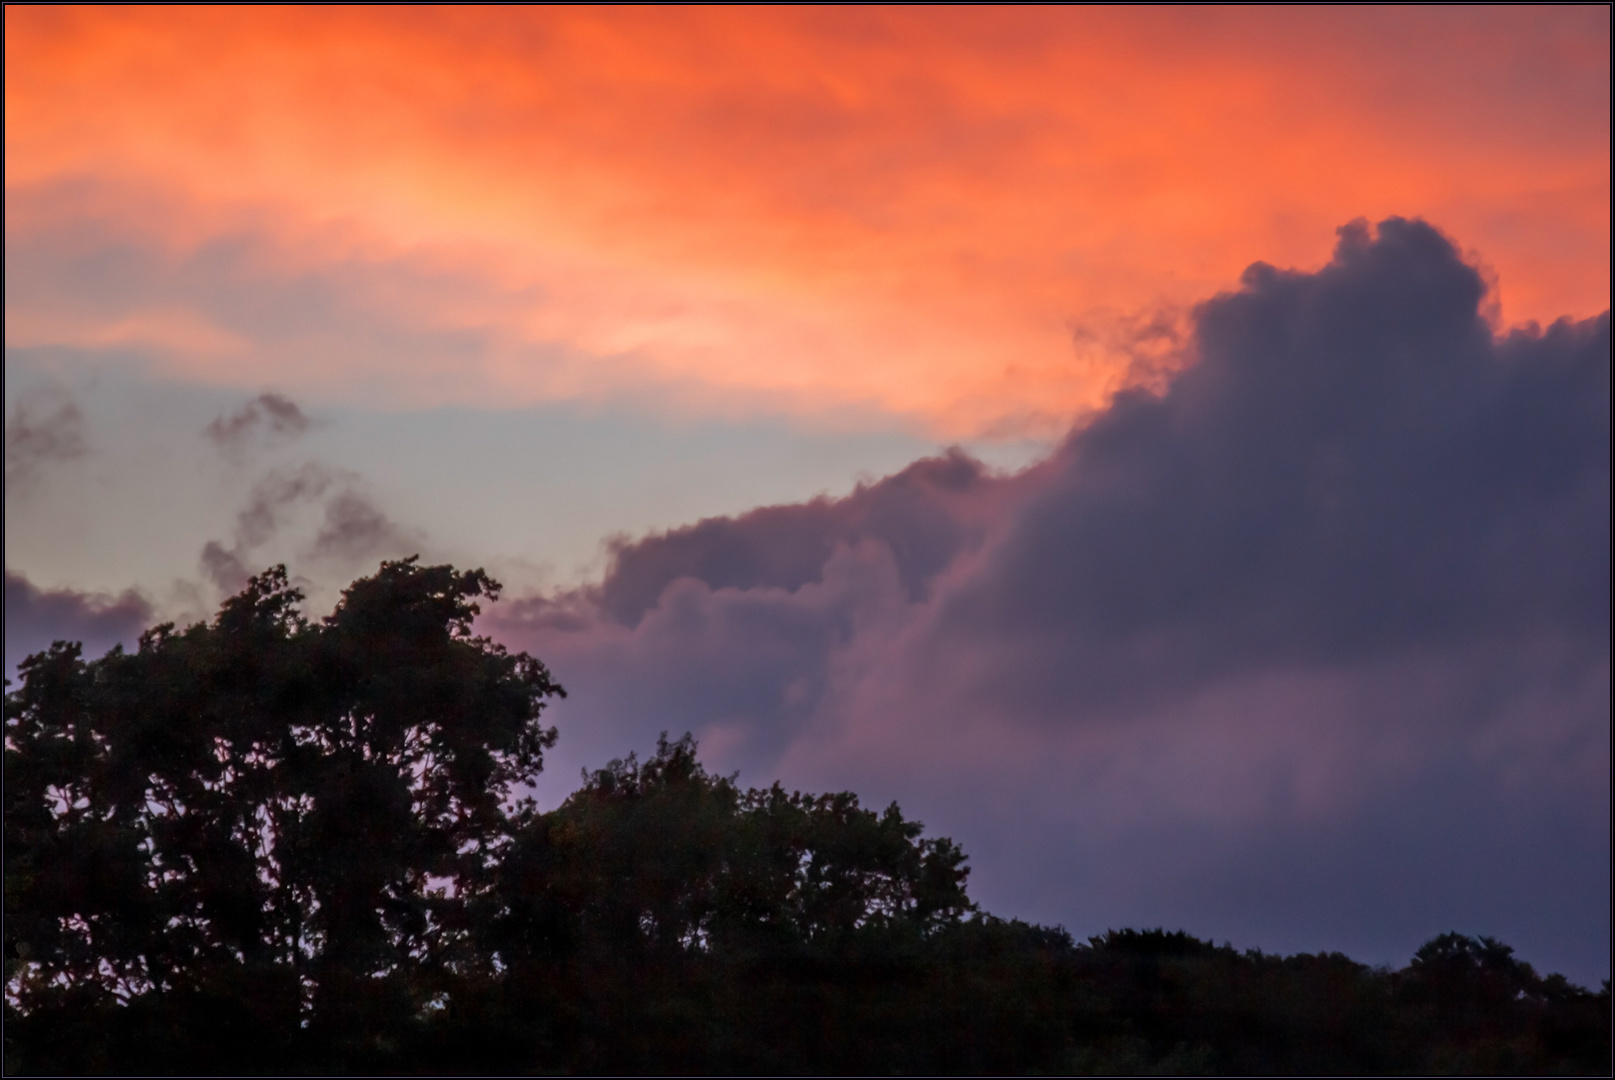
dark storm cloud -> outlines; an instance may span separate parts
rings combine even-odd
[[[1252,266],[1239,293],[1210,300],[1196,314],[1197,364],[1177,377],[1163,397],[1133,392],[1068,440],[1046,485],[1024,505],[981,573],[948,598],[938,626],[937,646],[994,641],[1004,657],[991,690],[1048,708],[1075,695],[1099,699],[1255,667],[1304,663],[1343,663],[1462,639],[1552,631],[1608,648],[1610,605],[1610,318],[1496,338],[1478,314],[1483,282],[1439,233],[1423,223],[1394,219],[1381,224],[1377,240],[1360,224],[1344,229],[1333,263],[1313,275]]]
[[[132,590],[116,596],[67,590],[40,589],[23,576],[8,569],[4,572],[4,602],[5,670],[10,678],[18,663],[28,655],[43,650],[56,640],[82,641],[87,655],[96,655],[119,643],[130,645],[153,620],[153,609],[147,600]]]
[[[1277,665],[1350,663],[1468,639],[1550,632],[1609,647],[1610,326],[1608,317],[1497,337],[1479,315],[1483,280],[1430,225],[1392,218],[1373,236],[1361,223],[1343,229],[1334,262],[1313,275],[1253,265],[1240,292],[1215,298],[1195,311],[1194,363],[1161,395],[1128,391],[1038,468],[1015,478],[993,477],[961,453],[917,464],[842,499],[766,508],[616,545],[603,584],[583,597],[612,622],[635,629],[678,579],[694,579],[712,590],[767,591],[788,625],[801,587],[820,582],[835,552],[869,542],[889,552],[902,586],[895,598],[928,616],[928,653],[947,668],[956,650],[997,655],[982,691],[1054,720],[1127,695],[1154,700],[1204,681]],[[945,573],[957,580],[931,604],[933,583]],[[992,536],[977,565],[963,565]]]
[[[915,600],[925,596],[929,583],[968,547],[981,542],[982,528],[968,521],[961,509],[993,481],[978,462],[954,451],[945,457],[920,461],[894,476],[859,488],[845,499],[820,498],[804,504],[761,508],[736,518],[715,518],[636,542],[614,543],[612,562],[597,595],[599,604],[615,621],[634,628],[672,582],[689,577],[714,588],[798,590],[803,585],[822,581],[825,567],[838,545],[851,545],[867,538],[888,548],[896,561],[906,593]]]
[[[1485,319],[1485,282],[1442,234],[1418,220],[1345,227],[1332,262],[1312,274],[1253,265],[1238,291],[1202,303],[1189,318],[1183,369],[1157,394],[1131,391],[1073,433],[1052,458],[1015,477],[993,476],[960,454],[923,463],[844,498],[756,511],[618,545],[598,588],[505,606],[488,626],[546,659],[573,694],[558,710],[563,754],[593,764],[668,729],[695,731],[718,768],[744,768],[748,780],[852,788],[902,804],[974,852],[977,892],[991,905],[1097,932],[1108,922],[1165,921],[1274,948],[1347,948],[1386,962],[1452,926],[1500,936],[1585,980],[1606,976],[1609,914],[1610,316],[1497,335]]]
[[[556,597],[532,597],[504,605],[496,618],[508,634],[542,637],[544,655],[596,689],[594,700],[603,712],[635,724],[636,737],[660,727],[709,731],[719,724],[750,764],[771,765],[824,709],[841,656],[867,647],[870,636],[898,626],[929,602],[940,577],[979,549],[1001,504],[1027,480],[992,476],[981,464],[956,451],[859,488],[843,499],[820,498],[800,505],[765,507],[734,518],[714,518],[634,542],[616,541],[601,585]]]
[[[86,452],[83,415],[75,401],[64,392],[41,390],[19,395],[6,418],[5,429],[5,483],[8,493],[25,489],[33,484],[43,468],[52,463],[83,457]]]
[[[308,430],[312,423],[295,402],[280,394],[266,392],[253,399],[231,414],[215,418],[204,430],[204,435],[226,454],[238,455],[259,438],[294,438]]]

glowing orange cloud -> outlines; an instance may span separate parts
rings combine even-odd
[[[451,398],[496,403],[645,392],[673,407],[837,415],[869,408],[951,435],[1048,431],[1161,363],[1173,311],[1232,284],[1252,259],[1314,267],[1326,258],[1337,226],[1357,216],[1424,215],[1481,255],[1502,281],[1500,317],[1510,321],[1596,313],[1610,303],[1608,10],[760,9],[5,9],[7,234],[53,244],[88,217],[182,256],[220,237],[253,232],[265,276],[350,266],[350,303],[425,335],[476,330],[475,350],[374,354],[340,336],[277,343],[178,302],[110,311],[51,294],[7,299],[9,344],[137,342],[192,376],[429,402]],[[401,295],[380,269],[404,261],[461,287]]]

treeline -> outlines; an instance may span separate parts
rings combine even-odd
[[[1078,944],[1065,931],[993,918],[968,901],[964,854],[891,808],[875,813],[849,794],[815,796],[740,787],[701,768],[689,737],[594,772],[562,806],[545,813],[520,797],[556,736],[539,721],[547,700],[563,692],[540,662],[473,635],[477,598],[497,593],[486,575],[406,561],[352,584],[332,617],[309,624],[281,567],[255,579],[208,624],[148,631],[137,650],[87,662],[67,643],[28,659],[5,703],[5,1069],[6,1073],[1608,1073],[1611,999],[1536,973],[1498,942],[1449,934],[1429,942],[1402,971],[1369,968],[1340,955],[1277,957],[1213,946],[1182,933],[1117,931]]]

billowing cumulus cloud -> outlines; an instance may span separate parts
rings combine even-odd
[[[1477,315],[1482,283],[1434,229],[1391,219],[1372,241],[1365,225],[1347,227],[1332,264],[1316,274],[1283,273],[1260,263],[1246,272],[1243,292],[1205,304],[1197,318],[1197,363],[1161,397],[1130,393],[1068,442],[1056,468],[970,583],[946,598],[934,643],[997,650],[991,695],[1043,716],[1061,702],[1100,703],[1170,677],[1190,685],[1252,668],[1358,662],[1421,648],[1542,633],[1609,645],[1609,318],[1497,338]]]
[[[131,645],[153,620],[154,609],[147,599],[132,589],[116,596],[65,589],[42,589],[9,568],[4,572],[4,601],[5,669],[7,678],[11,678],[19,661],[58,640],[75,641],[84,644],[86,655],[97,655],[117,644]]]
[[[1126,392],[1033,470],[1001,477],[958,455],[920,463],[843,499],[764,509],[618,545],[606,578],[592,590],[505,605],[489,626],[546,659],[573,693],[558,714],[565,753],[584,761],[645,743],[660,728],[695,731],[718,766],[807,786],[851,786],[876,799],[893,796],[974,853],[978,894],[995,905],[1087,929],[1156,920],[1272,948],[1343,948],[1386,961],[1450,926],[1497,935],[1585,980],[1607,976],[1609,902],[1610,316],[1501,333],[1485,318],[1485,279],[1430,225],[1394,219],[1342,228],[1333,261],[1313,274],[1252,265],[1238,289],[1193,309],[1184,370],[1159,392]]]

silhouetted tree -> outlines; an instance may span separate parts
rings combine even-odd
[[[975,909],[964,892],[964,856],[948,839],[929,839],[893,805],[880,814],[862,807],[852,794],[808,796],[779,788],[740,790],[731,779],[707,775],[688,736],[670,744],[664,735],[650,761],[617,761],[587,776],[582,788],[549,814],[530,814],[505,865],[501,894],[509,903],[494,922],[488,947],[511,972],[506,983],[546,1018],[570,1068],[581,1054],[590,1071],[706,1071],[719,1066],[713,1047],[758,1069],[782,1064],[776,1052],[800,1036],[791,1032],[761,1033],[796,1023],[828,971],[838,980],[828,995],[838,1000],[873,967],[910,964],[935,936]],[[820,1043],[836,1035],[825,1027],[835,1001],[812,1004]],[[613,1017],[610,1037],[596,1028],[601,1017]],[[771,1047],[760,1058],[747,1059],[757,1047]]]
[[[473,634],[478,599],[498,595],[488,576],[406,559],[352,584],[328,619],[306,622],[282,567],[255,578],[207,624],[151,629],[137,648],[88,662],[67,642],[29,658],[5,703],[5,1064],[7,1073],[465,1072],[470,1073],[1608,1073],[1611,999],[1536,973],[1496,940],[1447,933],[1427,943],[1401,972],[1370,968],[1338,955],[1280,957],[1216,946],[1180,931],[1119,929],[1077,944],[1064,930],[993,918],[968,900],[964,853],[891,807],[876,813],[853,796],[745,788],[703,769],[689,735],[592,772],[561,806],[543,813],[524,794],[557,736],[539,717],[560,688],[541,662]]]
[[[363,1057],[363,1044],[428,1006],[446,979],[486,962],[472,943],[471,911],[494,882],[497,857],[513,841],[508,803],[537,773],[556,732],[537,723],[546,698],[562,692],[541,663],[471,634],[476,599],[499,589],[483,572],[420,566],[411,558],[352,584],[331,616],[316,625],[303,620],[282,566],[253,579],[213,620],[178,633],[168,624],[143,634],[138,651],[84,663],[76,646],[61,643],[21,664],[22,686],[5,705],[5,940],[8,996],[30,1014],[57,1004],[86,1019],[106,1012],[127,1023],[126,1006],[215,1012],[222,1028],[178,1033],[181,1041],[223,1039],[230,1030],[254,1042],[269,1063],[294,1064],[291,1040],[360,1042],[344,1051]]]

